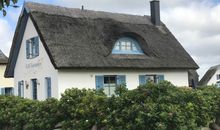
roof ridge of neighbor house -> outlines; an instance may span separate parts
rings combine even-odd
[[[82,10],[35,3],[26,3],[23,11],[19,19],[11,48],[9,60],[9,64],[7,67],[5,75],[8,77],[13,77],[15,65],[28,19],[31,20],[46,51],[52,63],[56,69],[90,69],[99,68],[109,69],[113,68],[118,69],[186,69],[196,69],[199,67],[165,25],[161,22],[160,26],[153,25],[149,16],[141,16],[95,11]],[[120,55],[112,54],[112,50],[114,47],[116,41],[122,37],[131,37],[137,41],[144,54],[140,55]]]
[[[211,78],[215,73],[219,68],[220,70],[220,65],[216,65],[211,67],[210,67],[207,72],[206,72],[202,78],[199,82],[198,85],[201,86],[207,85],[207,84]]]
[[[8,58],[0,49],[0,64],[7,64],[8,60]]]
[[[216,65],[209,68],[210,69],[220,69],[220,64],[218,65]]]

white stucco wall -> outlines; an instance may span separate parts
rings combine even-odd
[[[133,70],[110,70],[106,71],[102,70],[103,71],[93,70],[59,70],[58,73],[59,99],[61,94],[62,93],[68,88],[72,88],[72,87],[76,88],[76,87],[81,89],[82,88],[89,88],[94,89],[96,88],[95,81],[95,76],[98,75],[126,75],[126,84],[128,89],[133,89],[139,86],[139,75],[153,74],[162,75],[160,74],[164,75],[165,79],[171,82],[175,85],[180,86],[188,86],[188,74],[186,70],[167,70],[153,71],[147,70],[143,71]]]
[[[1,88],[8,87],[13,87],[14,86],[13,79],[14,78],[6,78],[5,79],[4,74],[6,67],[6,65],[2,64],[0,64],[0,88],[3,87]]]
[[[14,77],[15,95],[18,95],[18,82],[23,80],[24,82],[24,97],[27,98],[31,98],[32,100],[32,92],[31,79],[37,79],[38,81],[38,87],[37,85],[38,90],[37,95],[39,100],[42,100],[46,98],[46,92],[45,77],[51,77],[52,85],[52,96],[54,97],[58,97],[58,81],[57,77],[58,73],[54,68],[45,50],[41,41],[39,41],[39,56],[33,59],[26,59],[26,40],[36,36],[38,36],[37,32],[30,18],[29,17],[27,24],[23,39],[16,64],[14,72]]]
[[[213,76],[212,76],[207,85],[214,85],[218,82],[216,81],[220,81],[220,80],[217,80],[217,75],[220,74],[220,68],[218,68],[218,69]]]

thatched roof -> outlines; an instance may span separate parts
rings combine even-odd
[[[199,86],[203,86],[207,85],[210,80],[216,72],[219,68],[220,70],[220,65],[216,65],[216,66],[211,67],[205,74],[199,82],[198,86],[199,84]]]
[[[163,23],[158,27],[152,24],[149,16],[142,16],[122,14],[97,11],[75,9],[34,3],[26,3],[25,8],[27,12],[22,15],[29,15],[51,60],[56,69],[69,68],[121,68],[152,69],[197,69],[198,65],[194,61]],[[143,55],[115,55],[111,54],[112,50],[116,41],[123,36],[127,36],[135,38],[139,42],[142,49],[145,54]],[[7,74],[13,76],[12,71]],[[21,22],[18,24],[17,31],[19,28]],[[16,33],[14,38],[16,39]],[[12,50],[13,52],[13,45]]]
[[[7,64],[8,60],[7,56],[5,56],[3,52],[0,50],[0,64]]]

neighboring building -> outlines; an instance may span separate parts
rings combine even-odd
[[[199,86],[214,85],[218,85],[216,86],[220,87],[220,65],[216,65],[216,66],[211,67],[205,74],[199,82]]]
[[[0,49],[0,95],[13,95],[13,85],[14,87],[13,79],[6,79],[4,76],[4,74],[8,60],[8,58],[4,55],[2,51]]]
[[[167,80],[178,86],[189,86],[188,79],[188,70],[197,70],[198,66],[164,24],[160,22],[159,1],[151,1],[151,16],[140,16],[106,12],[85,10],[76,9],[33,3],[26,3],[18,22],[10,54],[9,61],[5,75],[8,77],[14,77],[16,87],[15,94],[23,97],[35,99],[43,100],[49,97],[53,97],[60,98],[62,93],[68,88],[74,87],[83,88],[89,88],[96,89],[103,88],[106,94],[110,95],[114,93],[115,86],[126,82],[127,89],[133,89],[140,85],[145,83],[150,80],[156,83],[163,80]]]

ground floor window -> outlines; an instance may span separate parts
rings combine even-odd
[[[217,87],[219,87],[220,89],[220,81],[218,82],[217,83]]]
[[[9,88],[5,88],[5,95],[13,95],[13,88],[11,87]]]
[[[220,74],[217,74],[217,80],[220,80]]]
[[[159,83],[159,82],[164,80],[164,75],[139,75],[139,84],[142,85],[150,82],[155,83]]]
[[[50,77],[46,77],[45,79],[46,89],[47,98],[50,98],[51,96],[51,78]]]
[[[37,79],[31,79],[32,87],[32,92],[33,100],[37,100]]]
[[[114,95],[115,94],[115,90],[118,85],[125,84],[126,82],[125,75],[99,75],[101,76],[96,76],[96,89],[103,89],[104,93],[108,96]]]
[[[104,76],[104,88],[103,86],[104,92],[108,95],[113,95],[114,94],[117,83],[116,82],[116,76]]]
[[[3,87],[5,88],[1,88],[0,91],[0,95],[6,95],[11,96],[9,95],[14,95],[14,89],[11,87]]]
[[[24,97],[24,81],[19,81],[18,84],[18,96],[23,97]]]

